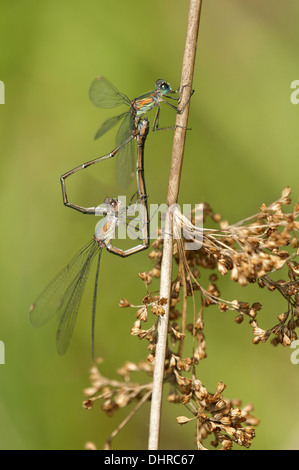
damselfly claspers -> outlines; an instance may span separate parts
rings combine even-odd
[[[179,103],[181,95],[180,90],[172,90],[170,84],[159,78],[155,83],[155,89],[132,100],[122,93],[104,77],[100,76],[92,82],[89,93],[90,99],[97,107],[104,108],[111,108],[123,105],[130,107],[128,111],[124,112],[105,121],[98,130],[95,136],[95,139],[100,137],[122,120],[123,121],[120,126],[116,136],[116,145],[118,146],[126,141],[128,145],[122,146],[118,155],[116,169],[116,176],[118,184],[121,188],[127,188],[133,168],[133,141],[128,139],[136,127],[139,118],[152,109],[157,107],[157,111],[155,117],[153,125],[153,130],[174,129],[174,126],[158,128],[159,121],[160,105],[163,102],[179,113],[183,112],[190,97],[180,109],[169,102],[165,98],[175,100]],[[179,93],[178,97],[169,96],[175,93]]]
[[[59,354],[64,354],[68,347],[74,328],[82,297],[93,259],[98,255],[92,306],[92,355],[94,351],[94,333],[97,293],[98,279],[102,249],[105,248],[110,252],[124,258],[148,248],[149,244],[149,223],[147,205],[147,198],[145,187],[143,167],[144,153],[144,146],[149,126],[148,119],[139,122],[139,133],[136,137],[138,145],[137,168],[138,191],[137,196],[140,208],[142,223],[141,229],[142,235],[141,244],[135,246],[126,250],[123,250],[112,245],[116,229],[121,222],[126,222],[127,212],[128,207],[122,210],[117,199],[105,198],[103,205],[92,208],[87,208],[81,212],[105,216],[97,223],[93,238],[51,282],[30,307],[30,320],[32,325],[38,327],[43,325],[56,314],[58,321],[58,328],[56,338],[56,343]]]

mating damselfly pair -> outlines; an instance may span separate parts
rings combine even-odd
[[[170,93],[177,93],[172,91],[170,85],[162,80],[157,80],[155,90],[140,96],[131,101],[125,95],[121,93],[105,78],[99,77],[92,84],[90,90],[91,101],[98,106],[104,108],[114,107],[123,104],[130,106],[130,110],[104,122],[96,134],[97,139],[123,119],[116,137],[116,148],[108,154],[94,159],[79,166],[61,176],[61,184],[64,204],[84,214],[90,214],[104,217],[97,223],[92,240],[85,245],[70,262],[50,283],[30,307],[30,320],[33,326],[42,326],[56,314],[58,321],[58,327],[56,339],[57,350],[60,354],[64,354],[68,347],[74,328],[83,293],[93,260],[97,257],[97,262],[92,305],[92,351],[94,351],[94,334],[98,279],[101,257],[103,248],[112,253],[125,258],[149,247],[149,221],[144,172],[144,148],[149,129],[149,122],[147,118],[141,118],[145,113],[157,106],[153,129],[158,129],[160,106],[161,102],[167,103],[178,112],[182,112],[185,105],[179,109],[163,99]],[[119,199],[106,197],[102,206],[86,207],[69,202],[66,189],[66,179],[80,170],[87,168],[91,165],[117,156],[117,177],[126,180],[124,186],[128,183],[132,170],[132,154],[134,139],[137,143],[137,168],[136,172],[137,190],[128,207],[122,208]],[[128,225],[128,213],[138,210],[141,219],[140,228],[141,235],[139,239],[140,243],[126,250],[117,247],[112,244],[116,230],[122,224]],[[132,204],[135,195],[137,201]],[[176,98],[170,97],[179,101],[180,97]]]

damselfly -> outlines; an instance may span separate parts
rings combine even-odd
[[[155,90],[151,91],[131,100],[124,94],[118,91],[106,78],[100,76],[91,83],[89,95],[91,100],[97,107],[104,108],[112,108],[123,104],[131,108],[127,111],[105,121],[97,131],[95,138],[99,138],[118,123],[122,121],[116,136],[116,145],[118,146],[127,141],[127,145],[122,146],[117,158],[116,173],[117,182],[121,188],[127,188],[133,168],[133,140],[128,140],[135,128],[136,120],[156,106],[157,110],[153,125],[153,130],[168,129],[173,129],[175,126],[161,128],[157,127],[159,123],[160,105],[163,102],[169,106],[177,112],[182,113],[190,97],[180,109],[169,102],[165,98],[175,100],[179,103],[181,95],[179,90],[172,90],[170,84],[159,78],[155,84]],[[179,93],[179,97],[173,97],[169,95],[175,93]]]
[[[143,168],[144,150],[144,145],[148,130],[148,121],[144,119],[144,127],[141,126],[138,141],[138,161],[137,168],[138,190],[137,196],[141,208],[142,230],[142,243],[126,250],[123,250],[112,245],[116,229],[120,223],[126,221],[127,210],[122,211],[118,199],[106,198],[103,205],[94,208],[86,213],[105,216],[97,224],[93,238],[51,282],[30,307],[30,320],[32,325],[38,327],[43,325],[57,313],[58,327],[56,339],[57,350],[60,354],[64,354],[68,347],[74,328],[82,297],[93,259],[98,255],[92,306],[92,354],[94,350],[94,333],[98,279],[102,249],[105,248],[110,252],[124,258],[148,248],[149,244],[149,225]],[[134,204],[133,211],[136,208]]]

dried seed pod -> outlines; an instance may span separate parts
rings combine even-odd
[[[182,425],[187,423],[191,421],[194,418],[190,418],[192,419],[185,417],[187,416],[180,416],[176,417],[176,420],[178,424]]]
[[[138,275],[144,283],[148,285],[149,284],[150,284],[152,279],[148,272],[141,272],[139,273],[138,274]]]
[[[132,307],[131,306],[131,304],[126,299],[122,298],[123,299],[120,299],[119,303],[119,307],[124,308]]]
[[[89,410],[93,408],[93,401],[91,400],[85,400],[85,402],[84,400],[82,404],[83,408],[84,408]]]
[[[147,307],[145,306],[137,310],[136,315],[139,320],[145,322],[147,321]]]

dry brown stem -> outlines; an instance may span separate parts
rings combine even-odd
[[[159,318],[158,325],[158,337],[156,346],[154,375],[153,382],[152,402],[150,418],[150,425],[148,449],[153,450],[158,449],[159,441],[161,410],[164,374],[164,369],[169,318],[170,292],[172,276],[173,242],[172,236],[173,228],[172,214],[169,211],[166,217],[164,246],[161,268],[160,296],[169,299],[165,307],[165,315]],[[202,0],[190,0],[189,14],[181,78],[182,100],[184,102],[189,98],[192,87],[197,41]],[[167,206],[170,207],[177,202],[180,182],[189,109],[189,102],[183,113],[177,115],[176,124],[177,125],[174,136],[173,147],[169,179],[167,199]]]

